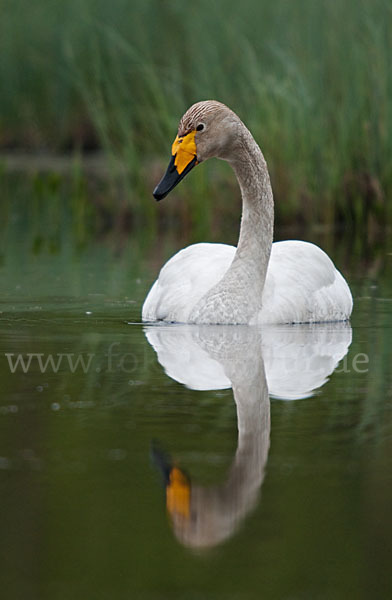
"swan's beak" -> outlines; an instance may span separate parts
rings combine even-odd
[[[197,163],[197,153],[195,139],[196,130],[182,137],[177,136],[172,146],[172,157],[166,172],[161,180],[153,191],[153,195],[156,200],[161,200],[186,176]]]

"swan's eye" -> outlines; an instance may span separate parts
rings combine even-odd
[[[196,131],[203,131],[205,129],[205,125],[202,123],[201,123],[196,127]]]

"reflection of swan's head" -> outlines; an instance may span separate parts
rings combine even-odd
[[[256,426],[255,432],[248,431],[247,443],[241,442],[241,449],[237,447],[237,453],[225,482],[210,486],[205,486],[192,482],[189,476],[173,462],[170,456],[154,445],[153,449],[153,461],[163,475],[165,485],[166,507],[174,533],[179,542],[189,548],[200,550],[208,549],[222,543],[233,534],[244,517],[255,505],[264,474],[264,467],[267,457],[269,445],[269,410],[267,410],[261,428]]]
[[[215,520],[211,528],[211,518],[208,518],[209,507],[210,503],[202,501],[201,507],[199,493],[202,488],[193,485],[185,472],[173,463],[171,457],[160,448],[153,444],[152,454],[153,460],[163,476],[165,485],[166,503],[166,508],[172,524],[173,530],[178,540],[185,546],[195,548],[207,548],[217,544],[221,541],[220,529],[216,527]]]
[[[205,487],[198,485],[189,486],[189,510],[188,514],[181,510],[181,505],[175,507],[167,505],[168,511],[171,521],[174,534],[180,543],[189,548],[200,550],[205,550],[215,547],[231,537],[239,524],[248,511],[248,507],[236,506],[237,500],[235,487],[227,496],[226,501],[221,500],[221,490],[217,487]]]

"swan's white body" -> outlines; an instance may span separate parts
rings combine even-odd
[[[300,241],[273,242],[273,197],[266,163],[260,149],[250,133],[237,116],[224,105],[211,101],[195,104],[184,116],[180,124],[175,158],[181,151],[181,139],[186,149],[181,156],[181,160],[189,160],[194,137],[198,163],[214,155],[227,160],[235,172],[242,193],[243,211],[238,247],[220,244],[199,243],[180,251],[165,264],[146,298],[142,312],[142,320],[206,324],[265,324],[343,321],[350,317],[353,303],[348,285],[327,255],[315,245]],[[167,179],[173,176],[173,168],[156,188],[158,200],[167,194]],[[197,124],[202,119],[206,132],[195,135]],[[160,185],[165,189],[160,194]]]
[[[255,315],[252,324],[303,323],[348,320],[352,309],[352,296],[345,280],[324,251],[315,245],[308,242],[290,240],[273,243],[262,298],[262,307]],[[189,323],[193,309],[203,297],[227,272],[237,249],[233,246],[221,244],[199,243],[188,247],[175,254],[164,266],[145,300],[142,315],[145,321],[160,321]]]

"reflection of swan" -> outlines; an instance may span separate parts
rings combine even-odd
[[[226,481],[219,486],[205,488],[191,483],[182,470],[163,454],[155,451],[155,459],[165,474],[167,506],[176,535],[181,542],[191,547],[208,547],[221,542],[232,534],[240,522],[256,503],[258,492],[263,481],[269,446],[270,416],[267,381],[274,395],[291,399],[309,396],[316,387],[322,386],[339,361],[346,353],[351,340],[351,326],[342,323],[321,326],[269,327],[261,330],[251,327],[177,325],[151,326],[145,328],[147,339],[157,352],[158,360],[169,376],[193,389],[220,389],[232,386],[237,410],[238,428],[237,450]]]
[[[165,320],[169,322],[231,324],[318,322],[348,320],[352,309],[352,298],[347,283],[324,252],[313,244],[297,241],[273,242],[273,197],[266,163],[260,149],[248,130],[235,113],[222,104],[212,100],[193,105],[185,114],[180,123],[177,137],[172,148],[172,159],[165,175],[154,191],[155,199],[163,199],[197,163],[214,156],[228,161],[236,175],[242,192],[243,212],[238,247],[219,244],[197,244],[180,251],[166,263],[148,295],[142,310],[143,321]]]
[[[195,336],[194,341],[209,359],[219,364],[222,370],[231,383],[237,410],[238,436],[237,450],[225,482],[218,486],[206,487],[192,484],[185,474],[176,466],[172,465],[162,453],[155,452],[155,458],[164,472],[167,484],[166,491],[167,506],[177,538],[186,545],[197,548],[210,547],[222,542],[234,532],[240,521],[255,505],[264,476],[264,470],[268,455],[270,432],[270,407],[262,357],[260,350],[259,332],[253,328],[212,327],[192,329]],[[149,329],[147,336],[151,339],[154,335],[153,329]]]
[[[352,336],[350,323],[327,323],[315,325],[273,326],[263,328],[257,351],[262,352],[269,392],[271,396],[287,400],[304,398],[313,394],[315,390],[324,384],[339,362],[347,353]],[[231,381],[219,359],[215,359],[200,342],[199,335],[201,331],[205,331],[206,327],[189,325],[146,326],[145,331],[148,340],[157,353],[158,359],[168,376],[192,389],[203,390],[231,388]],[[247,327],[238,327],[238,338],[242,336]],[[215,327],[209,330],[214,332]]]

